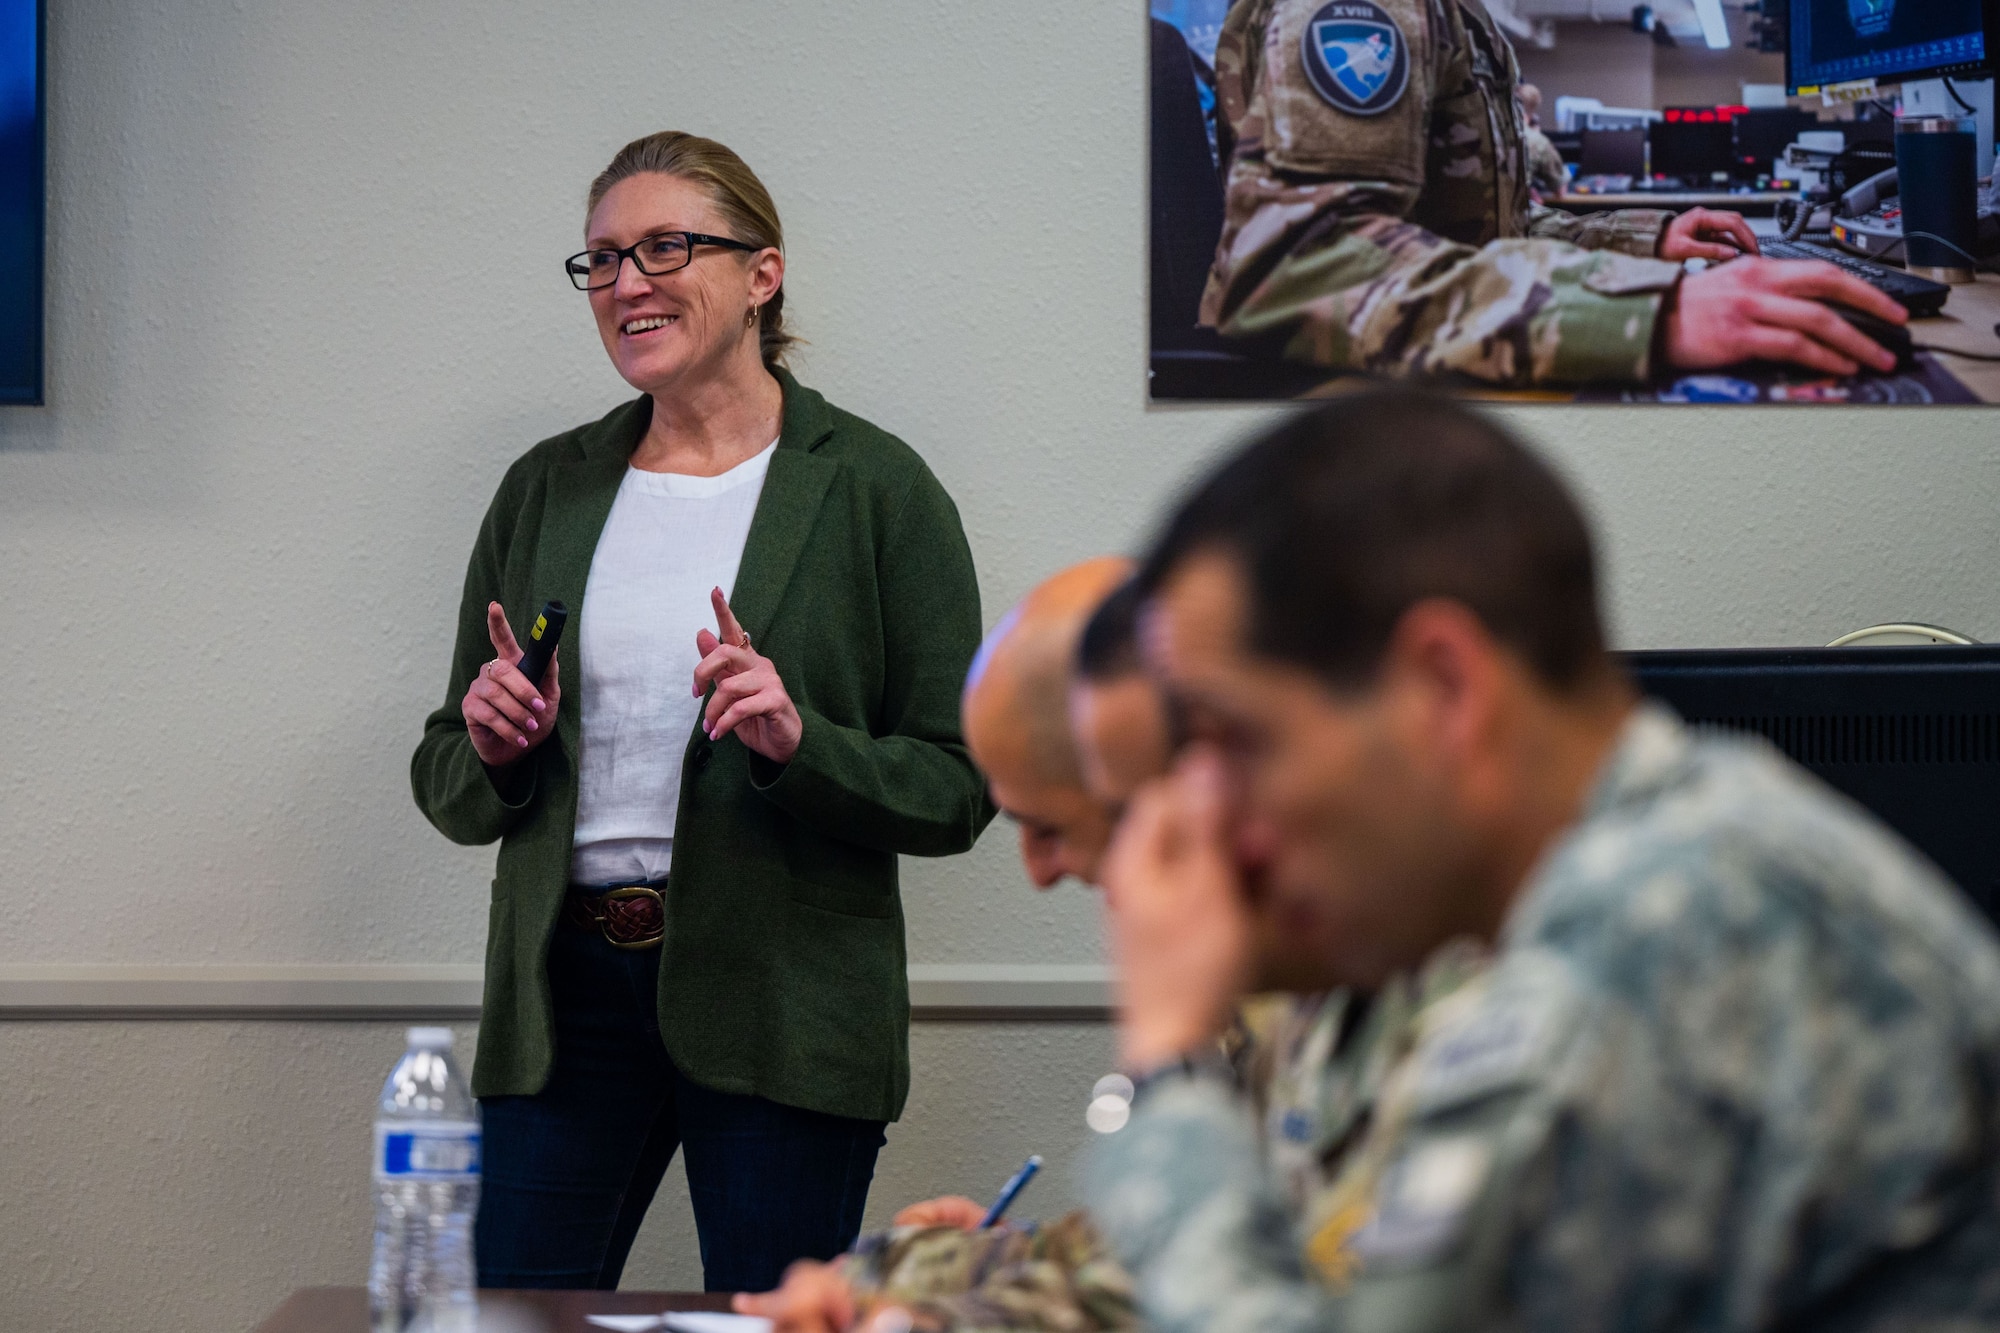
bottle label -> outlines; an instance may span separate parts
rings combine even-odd
[[[375,1129],[377,1174],[386,1177],[425,1180],[477,1180],[480,1172],[481,1137],[478,1125],[460,1124],[406,1125],[378,1124]]]

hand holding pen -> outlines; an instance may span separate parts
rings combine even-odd
[[[891,1223],[897,1227],[951,1227],[968,1231],[978,1230],[996,1224],[1031,1178],[1039,1171],[1043,1160],[1036,1154],[1030,1157],[1005,1185],[992,1206],[984,1206],[965,1196],[945,1196],[909,1205],[895,1215]]]
[[[908,1311],[891,1303],[869,1309],[837,1266],[803,1259],[789,1268],[779,1289],[766,1293],[740,1293],[733,1298],[731,1308],[737,1313],[772,1320],[774,1333],[828,1333],[858,1327],[861,1333],[908,1333],[915,1326]],[[895,1215],[895,1227],[953,1227],[968,1231],[995,1226],[1042,1164],[1040,1156],[1030,1156],[1003,1188],[993,1204],[984,1210],[973,1200],[959,1196],[948,1196],[911,1205]]]

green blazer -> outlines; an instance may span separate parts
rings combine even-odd
[[[837,408],[781,370],[783,425],[748,536],[730,603],[760,651],[773,660],[804,723],[800,750],[782,767],[751,753],[734,735],[712,745],[696,727],[686,745],[659,975],[659,1028],[677,1068],[702,1085],[844,1116],[886,1121],[899,1116],[908,1092],[908,991],[897,854],[946,855],[967,851],[994,812],[960,738],[957,697],[982,630],[973,564],[954,504],[917,454],[897,439]],[[539,443],[509,469],[485,518],[467,570],[449,686],[412,759],[417,806],[444,835],[464,845],[501,841],[489,913],[484,1002],[472,1084],[478,1096],[539,1092],[552,1068],[553,1043],[546,953],[566,887],[575,824],[582,673],[577,659],[586,580],[599,536],[652,406],[645,396],[592,423]],[[485,605],[497,599],[518,631],[551,598],[573,607],[571,628],[558,649],[563,686],[556,736],[514,767],[489,776],[467,738],[459,700],[490,652]]]

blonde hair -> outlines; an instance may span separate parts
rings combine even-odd
[[[783,251],[782,227],[776,207],[763,183],[735,152],[717,141],[679,131],[661,131],[635,140],[623,147],[589,187],[587,213],[593,211],[615,184],[636,174],[657,173],[689,181],[705,189],[734,238],[759,248],[770,247]],[[766,366],[783,366],[787,350],[799,340],[784,330],[783,315],[784,292],[782,286],[758,309],[760,353]]]

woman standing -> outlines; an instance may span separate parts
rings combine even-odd
[[[501,842],[489,919],[484,1006],[473,1083],[484,1109],[484,1177],[476,1240],[481,1286],[612,1288],[672,1153],[682,1148],[709,1289],[767,1290],[792,1260],[840,1253],[856,1236],[885,1122],[900,1114],[908,1086],[906,966],[896,856],[964,852],[992,814],[958,733],[957,694],[981,631],[973,566],[953,503],[914,451],[797,383],[783,367],[783,251],[779,217],[761,182],[728,147],[691,135],[661,132],[624,147],[590,188],[585,250],[567,262],[615,367],[644,396],[533,448],[510,468],[484,520],[467,573],[447,705],[430,716],[411,768],[417,805],[456,843]],[[514,632],[552,598],[573,607],[574,625],[542,682],[522,677]]]

